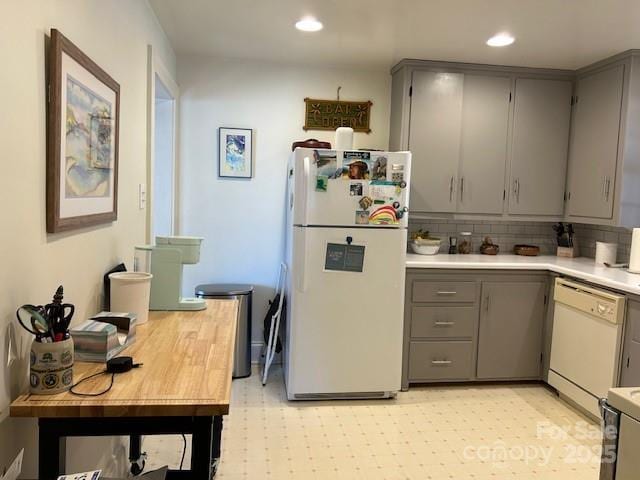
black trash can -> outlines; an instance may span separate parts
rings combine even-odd
[[[233,378],[243,378],[251,375],[251,324],[252,298],[253,286],[241,284],[204,284],[196,287],[195,294],[197,297],[213,299],[237,299],[239,303],[234,357],[233,374]]]

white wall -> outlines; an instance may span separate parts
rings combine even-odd
[[[6,364],[9,329],[17,326],[13,315],[17,307],[25,303],[47,303],[59,283],[65,286],[65,300],[76,305],[75,321],[81,320],[99,310],[102,276],[107,269],[121,261],[132,263],[134,245],[145,241],[145,212],[137,208],[137,185],[146,181],[147,79],[147,44],[151,45],[170,71],[175,72],[175,57],[146,0],[0,0],[0,65],[0,138],[2,170],[0,176],[0,469],[22,448],[26,447],[25,478],[36,478],[36,421],[7,418],[9,398],[14,398],[27,387],[28,353],[31,338],[20,329],[15,330],[20,358],[10,369]],[[57,28],[110,74],[121,85],[119,201],[118,221],[113,224],[62,234],[46,235],[45,228],[45,37],[53,26]],[[69,442],[69,469],[84,469],[101,464],[111,476],[124,473],[128,468],[124,451],[118,439]]]
[[[341,98],[345,100],[369,100],[373,102],[370,134],[355,134],[355,148],[387,149],[389,125],[390,77],[387,71],[368,71],[280,65],[195,57],[180,57],[178,61],[178,80],[181,91],[180,122],[180,234],[205,236],[199,265],[185,267],[184,293],[193,295],[193,287],[200,283],[236,282],[255,284],[253,331],[253,342],[262,342],[262,320],[266,312],[267,299],[272,296],[283,248],[286,165],[293,141],[315,138],[333,142],[334,132],[304,131],[304,97],[335,99],[337,86],[342,86]],[[218,179],[217,174],[217,130],[219,126],[254,128],[254,178],[250,180]]]

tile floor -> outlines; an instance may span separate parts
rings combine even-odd
[[[221,480],[272,479],[313,479],[494,480],[501,479],[598,480],[600,438],[599,427],[565,404],[546,388],[540,385],[434,386],[414,388],[392,400],[362,401],[286,402],[281,371],[275,371],[266,387],[262,387],[257,372],[248,378],[234,381],[231,412],[224,423],[222,462],[217,477]],[[182,452],[182,439],[178,437],[147,437],[144,443],[149,466],[178,465]],[[186,465],[190,454],[187,450]]]

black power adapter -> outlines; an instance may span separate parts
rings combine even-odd
[[[93,397],[102,395],[110,391],[113,385],[115,375],[128,372],[134,368],[142,367],[143,363],[133,364],[133,358],[129,356],[120,356],[107,361],[106,369],[88,376],[80,380],[70,387],[70,393],[80,396]],[[105,374],[111,374],[109,386],[105,389],[99,392],[78,392],[74,390],[78,385],[87,380]]]
[[[113,373],[117,374],[121,373],[125,373],[131,370],[131,369],[140,367],[142,364],[133,364],[133,358],[129,356],[120,356],[107,361],[106,368],[106,373]]]

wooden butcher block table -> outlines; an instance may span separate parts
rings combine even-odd
[[[213,473],[213,462],[219,455],[219,446],[223,415],[229,412],[234,347],[238,305],[236,300],[207,300],[207,310],[197,311],[150,312],[148,323],[138,326],[135,342],[120,354],[133,357],[134,363],[144,364],[126,373],[116,374],[111,391],[96,397],[80,397],[67,392],[53,395],[23,394],[11,404],[11,417],[37,417],[39,421],[39,476],[41,480],[56,479],[59,474],[65,473],[66,436],[100,436],[131,435],[132,439],[139,435],[192,434],[191,471],[169,471],[167,478],[209,480]],[[82,392],[100,392],[109,386],[111,375],[105,374],[82,383],[74,390]],[[76,362],[74,366],[74,382],[103,370],[105,364]]]

